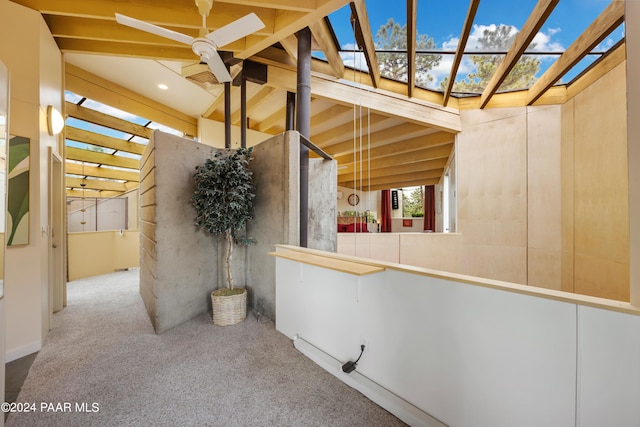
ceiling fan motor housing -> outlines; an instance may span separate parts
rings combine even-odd
[[[200,37],[193,40],[192,47],[193,52],[199,56],[202,62],[207,62],[216,51],[215,46],[211,40],[204,38]]]
[[[196,4],[199,10],[200,15],[207,16],[208,16],[210,11],[212,7],[213,0],[195,0],[195,4]]]

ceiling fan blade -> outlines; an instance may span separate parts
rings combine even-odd
[[[207,59],[207,63],[210,69],[220,83],[230,82],[232,80],[229,72],[225,64],[220,56],[217,52],[212,52]]]
[[[206,37],[214,43],[217,47],[221,47],[257,31],[265,27],[264,23],[260,19],[255,13],[251,13],[220,28],[208,34]]]
[[[194,38],[190,36],[161,27],[120,14],[116,13],[116,21],[121,24],[127,26],[150,33],[182,43],[189,45],[193,42]]]

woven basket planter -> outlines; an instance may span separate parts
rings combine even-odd
[[[211,293],[213,317],[213,324],[221,326],[233,325],[242,322],[246,317],[246,305],[247,293],[245,288],[242,293],[237,295],[225,296],[216,295],[217,290]]]

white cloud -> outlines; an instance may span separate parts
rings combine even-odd
[[[561,30],[560,28],[551,28],[547,30],[547,31],[550,36],[556,34],[562,31]]]
[[[502,24],[498,25],[494,24],[486,25],[480,25],[474,24],[467,43],[466,50],[479,50],[483,48],[480,44],[480,40],[486,30],[493,32]],[[513,35],[517,34],[518,30],[515,26],[508,26],[510,29],[509,34]]]
[[[539,32],[536,35],[533,40],[533,43],[535,43],[535,47],[530,50],[537,51],[552,51],[556,52],[560,51],[564,51],[564,47],[558,42],[552,41],[552,35],[557,33],[559,31],[551,32],[555,30],[550,30],[549,33]]]
[[[458,37],[451,37],[443,42],[442,47],[442,49],[447,50],[456,50],[460,41]]]
[[[364,71],[368,71],[368,66],[365,57],[363,53],[358,51],[358,48],[355,44],[351,43],[350,44],[346,44],[341,48],[345,51],[340,53],[342,59],[345,66],[353,68],[359,70]]]

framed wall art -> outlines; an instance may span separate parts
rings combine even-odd
[[[29,179],[30,157],[30,139],[18,136],[11,136],[9,140],[8,151],[8,179],[7,202],[7,246],[27,245],[29,242]]]

